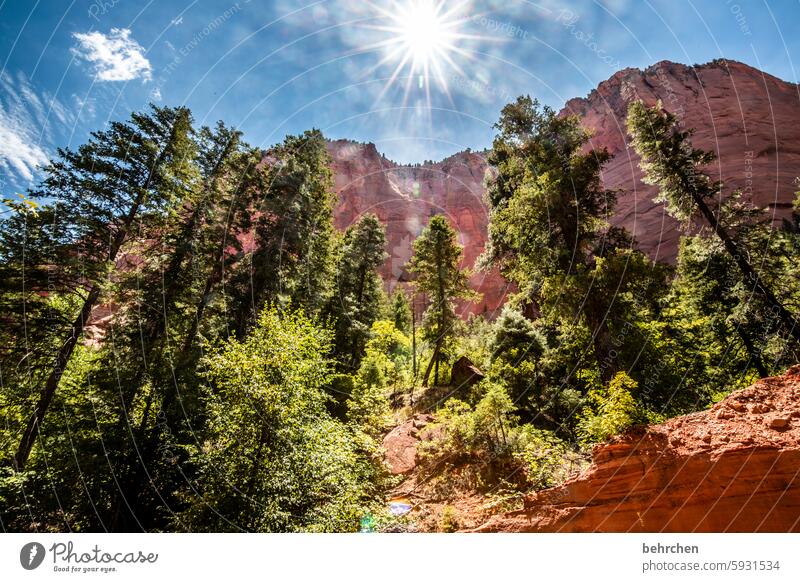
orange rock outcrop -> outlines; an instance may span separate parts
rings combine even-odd
[[[491,532],[800,532],[800,366],[795,366],[783,376],[763,379],[748,388],[734,393],[708,410],[677,418],[594,447],[592,464],[584,473],[560,486],[538,492],[527,499],[524,510],[494,516],[475,531]]]

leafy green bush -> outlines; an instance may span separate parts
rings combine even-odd
[[[513,415],[514,407],[508,394],[502,385],[484,380],[480,384],[484,391],[484,395],[474,409],[468,404],[456,398],[449,398],[437,412],[437,420],[426,427],[423,431],[423,439],[419,447],[424,457],[440,457],[446,455],[454,459],[467,455],[489,455],[493,457],[501,456],[508,452],[517,426],[516,419]]]
[[[252,531],[354,531],[380,481],[373,460],[363,451],[370,446],[345,424],[331,417],[324,406],[327,396],[324,391],[332,372],[331,362],[323,355],[330,352],[331,333],[318,326],[301,312],[281,312],[273,307],[263,312],[251,334],[244,341],[230,340],[206,357],[207,375],[213,387],[208,393],[209,419],[208,438],[197,455],[200,474],[188,496],[189,508],[175,519],[192,530],[225,531],[242,529]]]
[[[561,483],[579,471],[586,463],[586,459],[572,448],[567,442],[559,438],[552,432],[538,429],[529,425],[521,427],[519,432],[516,456],[523,464],[529,485],[536,490],[555,486]]]
[[[647,420],[631,393],[637,389],[637,383],[624,372],[619,372],[607,385],[590,391],[588,395],[589,405],[583,410],[578,427],[581,438],[587,442],[598,442],[603,441],[614,435],[619,434],[635,424]]]

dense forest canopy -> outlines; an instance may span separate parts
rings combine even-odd
[[[414,281],[387,294],[378,270],[387,257],[385,228],[374,214],[364,214],[342,234],[333,229],[335,196],[325,138],[317,129],[289,137],[263,153],[225,123],[198,128],[187,108],[155,107],[110,125],[76,150],[61,149],[36,188],[6,203],[0,234],[0,522],[7,531],[354,531],[365,526],[396,530],[405,520],[386,511],[386,494],[396,483],[382,460],[381,441],[387,430],[420,412],[433,413],[419,452],[424,470],[439,473],[466,464],[477,468],[476,489],[510,491],[510,497],[557,484],[583,463],[588,447],[632,427],[704,408],[735,388],[784,369],[800,357],[800,195],[792,219],[777,228],[736,193],[728,198],[704,170],[713,155],[692,147],[691,136],[657,105],[631,104],[627,126],[647,181],[659,187],[659,198],[675,217],[704,227],[683,237],[676,266],[654,262],[638,250],[632,234],[611,225],[617,193],[604,188],[600,175],[610,153],[588,148],[590,135],[577,117],[561,116],[527,96],[503,108],[489,160],[496,170],[488,182],[489,242],[478,267],[498,269],[518,290],[496,319],[455,317],[455,301],[475,299],[453,225],[444,214],[433,216],[417,237],[407,269]],[[481,374],[463,382],[453,364],[464,361]],[[452,517],[441,529],[457,529]]]

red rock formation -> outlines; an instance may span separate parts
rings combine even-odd
[[[663,107],[677,115],[685,129],[696,129],[692,139],[695,147],[716,152],[717,160],[708,169],[710,175],[725,182],[726,196],[738,188],[758,206],[766,209],[776,222],[790,214],[795,190],[794,180],[800,175],[800,142],[795,121],[800,113],[800,94],[798,85],[786,82],[739,62],[721,60],[694,67],[663,61],[645,70],[625,69],[603,82],[586,98],[569,100],[563,111],[580,115],[585,125],[595,130],[592,147],[606,147],[615,157],[606,167],[603,176],[606,186],[621,190],[614,223],[625,227],[635,235],[641,249],[654,258],[671,262],[675,258],[680,234],[677,223],[664,212],[663,206],[653,203],[657,188],[641,184],[638,155],[625,145],[628,140],[625,122],[628,103],[634,99],[642,99],[650,106],[660,99]]]
[[[336,189],[340,199],[334,216],[337,228],[344,229],[365,213],[375,213],[387,227],[388,257],[382,273],[391,290],[399,282],[408,281],[408,274],[404,268],[411,256],[411,244],[427,224],[431,216],[444,213],[459,234],[460,242],[465,247],[463,265],[471,268],[485,245],[488,220],[488,211],[483,201],[483,183],[487,165],[483,156],[475,153],[462,152],[435,164],[415,166],[400,166],[380,155],[373,144],[359,144],[344,140],[329,142],[329,151],[332,155]],[[462,307],[464,313],[480,313],[497,309],[505,300],[507,285],[499,274],[494,273],[473,273],[472,284],[483,296],[480,301]]]
[[[428,414],[418,414],[391,430],[384,438],[382,442],[386,463],[391,473],[397,475],[411,472],[417,466],[417,446],[420,441],[419,431],[432,421],[433,417]]]
[[[800,532],[800,366],[794,366],[785,376],[764,379],[746,389],[734,393],[707,411],[676,418],[667,422],[595,447],[592,464],[584,473],[560,486],[538,492],[527,500],[525,510],[496,516],[475,531],[497,532]]]
[[[606,147],[615,157],[607,166],[603,175],[606,186],[620,190],[617,212],[612,221],[631,230],[643,250],[659,260],[674,261],[679,237],[678,225],[653,200],[655,188],[641,184],[637,155],[626,147],[627,136],[624,121],[629,100],[640,97],[650,104],[660,99],[665,108],[679,115],[686,128],[695,128],[694,145],[717,152],[718,160],[708,171],[726,182],[727,193],[739,187],[757,204],[769,210],[777,220],[789,214],[795,188],[793,181],[800,173],[800,138],[795,120],[800,112],[799,88],[746,65],[731,61],[719,61],[693,68],[665,61],[643,71],[628,68],[615,74],[585,98],[569,100],[563,111],[582,115],[585,124],[595,130],[592,147]],[[465,266],[471,266],[485,245],[488,216],[483,200],[483,180],[488,167],[482,154],[463,152],[437,163],[410,167],[399,166],[380,155],[372,144],[363,145],[347,141],[334,141],[328,146],[334,160],[335,181],[341,199],[336,212],[337,227],[344,228],[364,212],[375,212],[387,225],[390,255],[382,273],[391,287],[406,277],[402,267],[410,256],[410,244],[434,213],[444,213],[459,231],[465,248]],[[509,289],[497,273],[473,275],[473,282],[485,297],[469,311],[495,311],[502,303]]]

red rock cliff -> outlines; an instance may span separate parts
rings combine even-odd
[[[727,193],[737,188],[779,220],[790,213],[795,189],[793,182],[800,174],[800,133],[796,121],[800,112],[800,94],[797,87],[739,62],[719,61],[693,68],[665,61],[644,70],[626,69],[613,75],[585,98],[569,100],[563,111],[578,114],[595,132],[592,147],[606,147],[615,156],[602,174],[607,187],[620,189],[618,207],[613,222],[629,229],[635,236],[641,249],[657,260],[674,261],[680,234],[676,223],[653,200],[655,188],[641,184],[637,155],[626,147],[627,138],[624,121],[629,100],[640,98],[651,104],[660,99],[665,108],[677,114],[686,128],[695,128],[694,145],[715,151],[719,160],[708,170],[726,182]],[[465,266],[471,266],[485,245],[488,213],[483,201],[483,180],[488,167],[482,154],[462,152],[440,162],[413,167],[399,166],[380,155],[372,144],[359,144],[345,140],[330,142],[329,149],[333,157],[336,187],[341,199],[336,211],[336,226],[344,228],[364,212],[375,212],[387,225],[390,256],[382,272],[391,287],[406,277],[403,268],[411,253],[411,243],[434,213],[444,213],[458,230],[465,248]],[[495,273],[473,275],[473,282],[485,298],[469,309],[474,312],[493,311],[503,304],[508,285]]]
[[[487,237],[488,211],[483,200],[483,186],[487,165],[482,155],[464,151],[437,163],[414,166],[400,166],[380,155],[373,144],[359,144],[344,140],[329,142],[329,150],[332,156],[336,187],[340,200],[335,213],[335,221],[338,228],[344,229],[365,213],[375,213],[386,226],[389,257],[381,273],[391,289],[400,281],[408,281],[408,274],[404,268],[411,256],[411,244],[428,222],[431,216],[444,214],[459,234],[460,243],[464,246],[464,267],[472,267],[483,249]],[[484,295],[480,301],[463,307],[465,312],[480,313],[497,309],[505,300],[508,284],[495,272],[489,273],[475,272],[472,277],[473,286]]]

